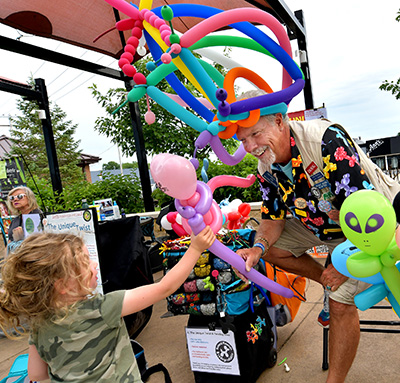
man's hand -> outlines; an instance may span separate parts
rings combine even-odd
[[[246,264],[245,269],[246,267],[246,271],[250,271],[252,267],[254,267],[259,261],[261,257],[262,251],[259,247],[255,247],[251,248],[243,249],[239,249],[235,252],[242,257]],[[247,283],[248,279],[236,269],[234,269],[235,272],[239,278],[243,281]]]
[[[349,278],[341,274],[334,268],[332,264],[330,264],[323,272],[321,276],[321,282],[324,286],[332,291],[334,291],[338,289],[341,284],[345,282],[345,281]]]

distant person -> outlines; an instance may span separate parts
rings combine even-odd
[[[29,188],[25,186],[19,186],[9,191],[7,199],[7,205],[11,216],[12,214],[17,216],[12,220],[8,230],[8,251],[12,251],[24,238],[22,215],[25,214],[43,214],[39,207],[33,191]]]
[[[141,382],[140,374],[130,342],[128,333],[122,317],[140,311],[173,293],[185,280],[192,270],[202,252],[211,246],[215,239],[213,232],[210,227],[206,228],[196,236],[192,236],[191,244],[182,259],[157,283],[142,286],[129,290],[114,291],[105,295],[93,294],[97,286],[97,264],[89,258],[88,250],[81,238],[70,234],[40,233],[29,236],[16,250],[7,257],[2,269],[3,285],[0,295],[0,327],[8,337],[12,338],[11,331],[17,330],[21,321],[27,321],[30,326],[28,374],[31,381],[41,381],[49,378],[55,382],[79,382],[115,383]]]

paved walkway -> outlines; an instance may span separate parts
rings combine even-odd
[[[327,371],[322,371],[322,357],[323,331],[316,320],[322,306],[323,290],[318,284],[310,282],[307,292],[307,302],[302,303],[300,310],[293,322],[278,329],[278,362],[276,366],[263,372],[257,383],[302,382],[318,383],[326,381]],[[166,312],[166,301],[155,304],[151,319],[147,326],[137,338],[144,348],[147,361],[149,366],[162,362],[169,370],[173,383],[194,383],[194,376],[190,369],[184,329],[187,323],[188,316],[180,316],[161,318]],[[400,334],[392,334],[370,333],[363,332],[357,356],[346,382],[351,383],[392,383],[400,381],[399,375],[400,357]],[[16,356],[27,351],[27,340],[11,341],[0,335],[0,378],[6,376],[11,365]],[[362,318],[398,321],[399,319],[392,310],[369,310],[360,314]],[[149,379],[150,383],[164,382],[162,374],[156,374]],[[283,365],[277,366],[285,357],[291,372],[286,372]],[[159,280],[162,276],[162,272],[154,274],[155,280]]]

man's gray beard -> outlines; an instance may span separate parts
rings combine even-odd
[[[269,167],[271,167],[272,164],[275,163],[276,159],[276,155],[275,154],[270,147],[267,147],[265,152],[264,152],[263,156],[260,160],[263,164]],[[268,154],[267,156],[265,155]]]

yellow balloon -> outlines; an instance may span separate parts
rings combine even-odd
[[[143,9],[147,9],[151,10],[152,6],[153,0],[141,0],[139,6],[139,11],[141,11]]]
[[[202,88],[198,82],[187,67],[179,57],[179,56],[172,60],[176,66],[185,76],[196,88],[200,92],[201,92],[208,101],[211,102],[206,93]],[[143,19],[143,25],[146,30],[157,43],[164,52],[169,48],[161,38],[159,30]]]

